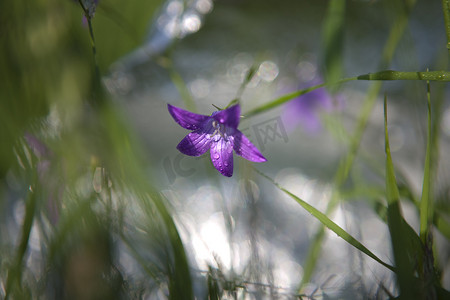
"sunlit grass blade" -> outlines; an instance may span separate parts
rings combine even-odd
[[[328,2],[328,7],[323,26],[323,35],[322,33],[324,51],[323,56],[323,63],[325,67],[325,80],[328,82],[335,82],[342,78],[343,78],[343,54],[344,30],[345,14],[346,0],[336,0]],[[332,88],[336,88],[335,84]]]
[[[255,169],[259,174],[268,180],[276,186],[280,190],[296,201],[298,203],[308,212],[325,226],[335,233],[344,240],[351,245],[360,251],[376,261],[390,270],[395,271],[394,267],[391,266],[380,259],[349,233],[342,228],[317,209],[298,197],[282,187],[271,178],[258,170]]]
[[[413,287],[418,287],[414,283],[414,268],[408,256],[411,252],[409,250],[410,246],[408,243],[408,235],[405,229],[404,221],[401,213],[400,202],[400,196],[396,180],[390,149],[387,122],[387,98],[385,95],[384,104],[384,116],[385,138],[386,164],[386,194],[388,206],[387,213],[387,221],[391,237],[391,240],[396,266],[398,270],[397,275],[397,281],[399,285],[401,294],[406,299],[415,299],[418,295]]]

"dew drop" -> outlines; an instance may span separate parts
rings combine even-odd
[[[216,153],[217,154],[215,154],[212,156],[216,159],[219,159],[220,157],[220,155]]]
[[[229,164],[226,162],[224,162],[224,166],[227,167]]]
[[[220,118],[219,122],[220,120],[220,123],[224,123],[224,118]]]

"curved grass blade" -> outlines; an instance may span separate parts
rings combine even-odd
[[[307,211],[324,225],[339,236],[348,243],[360,251],[376,261],[390,270],[395,272],[395,268],[388,264],[384,262],[380,259],[361,243],[350,234],[330,219],[324,214],[306,202],[282,187],[271,178],[266,175],[258,170],[255,169],[255,171],[275,185],[279,189],[296,201],[298,203]]]

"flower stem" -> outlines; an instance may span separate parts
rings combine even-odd
[[[81,0],[78,1],[80,5],[81,6],[87,21],[88,25],[90,40],[92,49],[96,73],[97,78],[100,80],[100,74],[99,67],[97,59],[97,54],[95,40],[92,23],[91,20],[92,19],[87,8],[86,8]]]

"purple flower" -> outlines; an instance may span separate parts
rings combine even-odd
[[[169,104],[168,109],[175,121],[181,126],[186,129],[193,130],[178,144],[177,149],[182,153],[191,156],[200,156],[210,150],[211,159],[215,168],[224,176],[231,177],[233,173],[233,148],[237,155],[254,162],[263,162],[267,160],[240,130],[237,129],[240,119],[240,105],[235,105],[223,110],[214,112],[211,116],[202,115],[190,112],[173,106]]]
[[[322,128],[321,120],[319,115],[323,111],[329,112],[335,109],[339,109],[343,104],[343,98],[338,95],[334,97],[324,88],[320,88],[300,96],[286,104],[282,117],[285,122],[287,129],[291,131],[300,124],[303,127],[307,133],[312,134],[318,133]],[[309,82],[309,86],[313,86],[321,83],[321,79],[317,77]],[[301,88],[307,88],[304,84]]]

